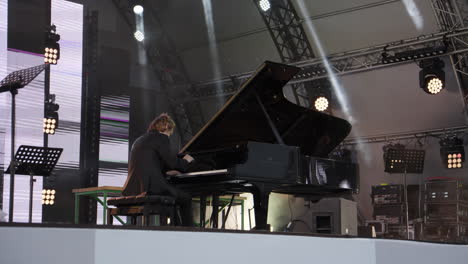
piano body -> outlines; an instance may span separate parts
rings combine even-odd
[[[342,191],[347,191],[355,186],[333,184],[331,179],[323,180],[323,173],[317,173],[317,159],[324,158],[349,134],[351,127],[347,121],[291,103],[283,95],[283,87],[301,68],[270,62],[265,62],[242,86],[201,130],[181,149],[180,154],[191,154],[196,160],[191,171],[171,178],[171,182],[201,198],[201,203],[205,203],[204,196],[249,192],[253,194],[256,229],[268,229],[267,220],[269,193],[276,192],[305,195],[316,195],[321,196]],[[356,179],[345,179],[348,181],[356,184]],[[204,210],[200,213],[204,215]]]

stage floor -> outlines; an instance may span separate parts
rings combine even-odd
[[[154,227],[143,229],[139,228],[94,226],[22,224],[0,224],[0,263],[11,264],[22,263],[57,263],[78,264],[110,263],[114,264],[125,263],[202,263],[206,264],[217,263],[235,264],[242,263],[329,263],[390,264],[419,263],[430,264],[435,263],[466,264],[468,257],[468,245],[447,244],[409,241],[332,236],[318,236],[307,234],[236,231],[203,230],[192,228]]]

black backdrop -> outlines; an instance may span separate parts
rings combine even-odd
[[[50,7],[51,3],[50,0],[8,0],[8,48],[26,51],[41,54],[43,53],[44,41],[44,33],[48,24],[50,23]]]

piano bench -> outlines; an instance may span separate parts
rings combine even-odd
[[[150,216],[155,215],[159,215],[160,225],[164,226],[168,225],[168,218],[171,219],[170,225],[175,225],[176,207],[175,199],[173,197],[160,195],[138,195],[136,196],[126,196],[108,199],[107,201],[108,205],[116,206],[113,208],[108,208],[107,213],[107,223],[112,226],[114,216],[122,215],[131,217],[131,224],[136,225],[138,216],[142,216],[142,226],[150,226]]]

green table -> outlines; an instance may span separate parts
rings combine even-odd
[[[107,217],[106,219],[107,209],[107,197],[117,197],[121,196],[122,187],[110,186],[101,186],[99,187],[91,187],[87,188],[73,189],[72,192],[75,196],[75,224],[79,224],[79,201],[81,196],[88,196],[93,198],[103,206],[103,224],[106,225]],[[120,218],[116,217],[120,223],[125,224]],[[101,201],[100,197],[104,197]]]

